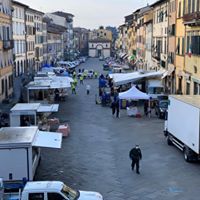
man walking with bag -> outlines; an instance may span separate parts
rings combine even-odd
[[[136,164],[136,173],[139,174],[140,174],[139,169],[139,162],[142,158],[142,155],[139,145],[136,145],[134,148],[133,147],[129,153],[129,156],[132,161],[132,164],[131,165],[133,171]]]

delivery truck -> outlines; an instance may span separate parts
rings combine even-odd
[[[0,131],[0,177],[6,182],[14,182],[19,183],[25,180],[32,181],[39,163],[41,155],[40,147],[53,148],[61,148],[62,134],[58,133],[50,132],[46,132],[38,130],[38,127],[34,126],[32,127],[9,127],[1,128]]]
[[[164,134],[166,135],[168,145],[174,145],[180,149],[184,154],[184,158],[187,162],[199,160],[200,158],[200,96],[180,95],[171,95],[173,96],[169,96],[169,104],[168,109],[167,118],[165,122]]]
[[[0,179],[0,200],[103,200],[103,198],[101,194],[97,192],[85,191],[75,190],[71,188],[62,182],[60,181],[45,181],[27,182],[22,190],[19,190],[19,192],[7,192],[9,188],[5,187],[4,186],[2,179]]]

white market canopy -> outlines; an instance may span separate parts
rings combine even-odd
[[[143,73],[136,71],[138,72],[126,73],[119,73],[109,74],[110,78],[114,79],[113,80],[113,82],[115,86],[119,86],[125,84],[134,82],[144,78],[150,78],[159,77],[161,78],[164,72],[160,71],[155,71]]]
[[[147,96],[147,94],[142,92],[139,90],[134,86],[131,86],[133,87],[128,90],[124,92],[119,93],[119,99],[132,100],[148,99],[150,98],[148,94]]]
[[[58,112],[59,104],[49,104],[33,103],[17,103],[10,111],[13,113],[20,113],[32,111],[39,112],[44,112],[42,113],[49,112]]]
[[[8,145],[12,148],[18,146],[20,147],[23,143],[23,147],[25,145],[30,145],[38,147],[58,148],[61,148],[62,142],[62,134],[55,132],[50,132],[40,131],[37,126],[33,126],[31,127],[4,127],[0,129],[0,145],[3,146],[8,147]]]
[[[52,76],[48,77],[36,77],[34,81],[31,82],[27,85],[27,89],[30,90],[42,90],[55,89],[59,89],[70,88],[71,86],[71,82],[73,82],[73,79],[70,77],[63,77],[55,76]]]

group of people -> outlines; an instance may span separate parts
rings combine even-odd
[[[72,75],[73,76],[73,80],[74,80],[71,84],[71,86],[72,94],[76,94],[76,88],[78,83],[78,79],[76,78],[79,78],[80,81],[80,85],[83,85],[84,84],[83,81],[86,77],[87,76],[85,73],[84,75],[84,69],[79,69],[79,73],[81,73],[82,71],[83,75],[82,73],[79,77],[77,75],[75,69]],[[89,95],[90,93],[91,87],[88,83],[86,86],[86,94]]]

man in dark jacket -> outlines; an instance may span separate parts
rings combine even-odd
[[[142,158],[142,154],[140,149],[139,146],[140,145],[136,145],[133,149],[132,148],[129,154],[130,159],[132,160],[132,164],[131,165],[133,171],[134,169],[135,164],[136,166],[136,173],[139,174],[140,174],[139,169],[139,162]]]

